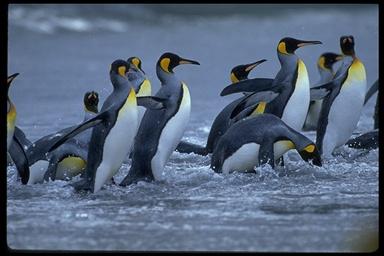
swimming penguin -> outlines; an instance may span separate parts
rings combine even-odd
[[[48,149],[66,132],[74,128],[76,126],[72,126],[55,133],[44,136],[33,143],[27,139],[23,131],[17,127],[15,127],[15,133],[14,137],[18,139],[26,150],[26,154],[30,168],[30,174],[25,184],[29,184],[41,183],[44,179],[48,181],[48,177],[52,180],[59,179],[69,179],[79,174],[85,168],[85,162],[87,158],[88,144],[91,136],[90,131],[85,131],[72,138],[55,150],[48,154]],[[84,96],[84,109],[85,113],[84,117],[84,121],[97,114],[98,97],[98,92],[86,92]],[[15,154],[11,154],[11,158],[15,158]]]
[[[151,84],[144,71],[142,68],[142,64],[141,60],[137,57],[131,57],[127,59],[128,64],[130,65],[130,69],[127,73],[127,77],[131,84],[135,90],[137,97],[147,96],[151,96]],[[139,125],[146,110],[146,108],[139,105],[138,109],[139,113],[138,124]]]
[[[323,84],[332,80],[334,75],[333,65],[344,57],[342,55],[330,52],[326,52],[321,55],[318,60],[317,65],[318,70],[320,75],[320,79],[314,86]],[[305,122],[303,127],[303,131],[316,130],[317,122],[321,108],[322,100],[318,100],[314,101],[311,101]]]
[[[334,149],[345,144],[352,134],[359,120],[364,102],[366,90],[366,73],[364,65],[356,56],[354,48],[354,40],[353,36],[342,36],[340,39],[341,50],[344,55],[343,65],[337,71],[332,81],[326,84],[311,88],[311,99],[323,99],[322,107],[317,128],[316,144],[321,154],[326,157],[330,156]]]
[[[239,121],[232,125],[219,140],[213,152],[211,160],[211,168],[216,172],[228,173],[232,171],[250,171],[256,166],[268,163],[274,168],[274,162],[290,149],[295,149],[306,162],[312,161],[313,165],[321,166],[321,159],[318,151],[314,143],[309,139],[300,133],[290,127],[277,116],[270,114],[259,114],[251,118],[247,118]]]
[[[321,44],[321,41],[305,41],[287,37],[280,40],[277,47],[277,52],[281,67],[279,71],[271,84],[265,83],[261,83],[256,79],[249,79],[230,85],[223,89],[220,95],[223,96],[234,93],[241,92],[253,92],[244,98],[243,103],[240,102],[234,110],[231,116],[233,117],[237,115],[246,116],[263,113],[268,113],[276,115],[291,127],[296,130],[300,130],[304,124],[309,104],[309,80],[307,70],[303,61],[295,54],[295,50],[306,45]],[[270,102],[267,102],[266,99],[260,102],[263,97],[258,97],[258,94],[269,91],[274,93],[270,93]]]
[[[113,92],[108,97],[103,104],[99,114],[76,127],[67,133],[48,150],[51,151],[55,149],[67,140],[87,129],[94,126],[88,151],[87,163],[85,173],[85,177],[80,181],[72,184],[76,190],[89,190],[94,193],[100,190],[103,185],[114,176],[121,166],[125,157],[130,151],[137,129],[138,116],[137,105],[139,102],[134,89],[130,84],[126,76],[129,67],[127,62],[123,60],[117,60],[112,63],[110,71],[110,79],[114,88]],[[147,97],[143,97],[140,104],[149,106],[155,108],[163,108],[161,101],[155,101],[154,98]]]
[[[158,78],[161,82],[161,87],[156,96],[167,99],[164,101],[165,109],[157,110],[148,109],[145,113],[141,123],[135,140],[132,158],[132,164],[128,174],[120,184],[122,187],[141,180],[146,180],[161,179],[163,170],[166,163],[171,154],[176,148],[182,137],[188,123],[191,109],[191,102],[189,90],[186,84],[178,79],[175,75],[173,69],[179,65],[184,64],[200,64],[196,61],[185,59],[175,54],[167,52],[162,55],[159,59],[156,66],[156,71]]]
[[[14,162],[20,178],[23,184],[25,184],[29,177],[29,165],[27,156],[21,140],[20,140],[19,136],[14,136],[16,128],[15,129],[16,123],[16,118],[17,114],[15,106],[9,97],[8,92],[9,92],[9,88],[13,81],[19,74],[19,72],[7,77],[7,85],[6,89],[7,99],[7,151],[10,155]],[[20,134],[16,130],[17,135]]]
[[[203,155],[207,155],[208,153],[212,153],[215,146],[218,140],[225,132],[228,128],[230,124],[230,116],[233,110],[237,105],[246,96],[243,96],[233,101],[225,107],[223,109],[216,117],[211,127],[210,132],[208,136],[207,142],[205,147],[187,142],[181,141],[177,147],[176,150],[181,153],[192,153]],[[248,75],[250,72],[252,70],[260,64],[267,60],[263,59],[256,62],[248,64],[240,65],[233,68],[230,73],[230,79],[232,83],[236,83],[240,81],[248,79]]]

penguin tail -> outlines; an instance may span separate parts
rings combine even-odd
[[[204,156],[208,154],[208,152],[206,148],[199,145],[198,145],[183,141],[180,141],[180,142],[175,150],[181,153],[193,153]]]
[[[70,184],[70,186],[71,186],[77,191],[83,191],[81,190],[87,191],[91,191],[91,182],[87,179],[85,178],[81,180]]]

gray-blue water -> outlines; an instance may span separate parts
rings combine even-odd
[[[191,154],[173,153],[165,169],[167,179],[163,182],[141,183],[126,188],[109,185],[96,194],[77,194],[65,180],[27,186],[17,183],[14,167],[7,167],[7,242],[10,248],[21,249],[86,250],[253,251],[318,251],[322,252],[366,250],[365,242],[374,240],[378,233],[378,149],[369,152],[343,147],[338,150],[334,159],[324,162],[321,168],[308,166],[295,152],[288,152],[286,159],[287,170],[276,171],[266,168],[257,168],[257,174],[234,173],[226,175],[216,174],[209,168],[210,158]],[[200,62],[201,66],[182,66],[175,69],[178,76],[188,84],[192,99],[192,114],[183,139],[204,145],[213,119],[236,95],[220,97],[219,93],[229,82],[229,72],[233,66],[252,62],[264,58],[269,60],[253,70],[249,77],[273,77],[279,69],[276,51],[277,42],[285,36],[322,41],[322,45],[304,47],[296,51],[306,64],[311,82],[317,82],[316,59],[325,51],[339,51],[339,36],[352,34],[355,38],[357,55],[366,66],[368,86],[378,78],[378,8],[374,5],[353,6],[333,5],[313,6],[283,5],[223,6],[173,5],[86,5],[82,6],[68,5],[9,5],[8,73],[20,72],[10,90],[10,95],[17,108],[17,125],[24,130],[29,139],[33,140],[64,127],[78,123],[83,119],[82,95],[89,90],[98,90],[102,102],[112,90],[108,75],[109,67],[114,59],[139,56],[156,92],[160,84],[155,74],[155,63],[162,52],[169,51]],[[365,132],[373,128],[374,96],[365,107],[355,132]],[[124,163],[115,180],[119,183],[129,171],[130,161]],[[315,132],[305,132],[308,137],[315,139]]]

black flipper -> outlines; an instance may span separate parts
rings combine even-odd
[[[165,103],[167,100],[167,98],[163,98],[154,96],[144,96],[142,97],[137,97],[137,105],[147,107],[145,108],[154,109],[161,109],[165,108]]]
[[[249,79],[234,83],[224,88],[220,94],[220,96],[224,96],[235,93],[242,92],[256,92],[268,90],[272,88],[272,83],[274,79],[266,78],[255,78],[253,79]]]
[[[27,138],[25,134],[19,127],[15,126],[14,135],[15,138],[16,136],[18,140],[24,148],[25,149],[31,146],[32,144],[32,142],[28,139]]]
[[[331,92],[333,85],[333,81],[331,81],[331,82],[314,87],[310,88],[310,99],[311,101],[323,99],[325,97]]]
[[[263,141],[260,146],[259,151],[258,159],[259,163],[259,166],[268,163],[273,169],[274,167],[274,156],[273,141],[269,138],[264,138]]]
[[[205,147],[191,143],[183,141],[180,141],[180,142],[175,150],[181,153],[193,153],[204,156],[208,154],[208,153]]]
[[[378,92],[378,80],[376,80],[376,81],[370,88],[366,94],[365,100],[364,103],[365,105],[368,101],[377,90]]]
[[[379,138],[378,129],[371,131],[363,134],[359,136],[354,138],[347,141],[346,145],[351,148],[363,149],[367,149],[369,150],[378,148],[379,140]]]
[[[94,117],[86,121],[72,129],[67,133],[63,136],[47,150],[50,152],[56,149],[57,148],[69,139],[75,136],[83,131],[92,127],[102,122],[108,118],[109,112],[108,110],[98,114]]]
[[[18,172],[21,179],[22,184],[27,184],[29,179],[30,172],[28,159],[23,147],[19,140],[15,135],[10,146],[9,153],[13,161],[14,162]]]
[[[56,157],[52,157],[49,162],[49,164],[47,168],[47,170],[44,175],[44,179],[45,181],[49,181],[50,178],[53,182],[55,180],[58,163],[61,161]]]

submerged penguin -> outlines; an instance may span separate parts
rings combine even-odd
[[[212,153],[215,146],[218,140],[227,130],[231,123],[230,117],[234,109],[246,96],[243,96],[233,101],[226,106],[222,110],[216,117],[212,124],[208,137],[207,142],[205,147],[183,141],[180,142],[176,150],[181,153],[192,153],[203,155],[207,155],[208,153]],[[236,83],[248,79],[248,73],[260,64],[267,60],[263,59],[256,62],[248,64],[240,65],[233,68],[230,73],[230,79],[232,83]]]
[[[114,88],[113,92],[108,97],[103,104],[99,114],[85,122],[68,132],[50,148],[50,152],[66,141],[81,132],[89,128],[94,126],[92,133],[88,151],[87,163],[84,177],[81,181],[71,184],[77,190],[89,190],[94,193],[98,192],[106,182],[110,180],[117,172],[120,168],[125,157],[130,151],[137,129],[138,116],[137,105],[144,105],[155,108],[163,108],[161,101],[157,101],[152,97],[136,98],[136,94],[134,89],[130,84],[126,76],[129,67],[127,62],[123,60],[117,60],[112,63],[110,71],[110,79]]]
[[[321,159],[318,151],[314,143],[309,139],[289,126],[279,118],[271,114],[261,114],[253,117],[241,120],[232,125],[227,131],[219,140],[213,152],[211,160],[211,168],[216,172],[228,173],[232,171],[250,171],[256,166],[268,163],[274,168],[274,162],[290,149],[296,149],[304,161],[312,161],[313,165],[321,166]]]
[[[7,77],[7,85],[6,89],[7,99],[7,151],[10,155],[14,162],[20,178],[22,183],[25,184],[29,178],[29,172],[30,174],[28,159],[23,146],[22,142],[23,142],[19,136],[14,136],[16,129],[16,134],[19,135],[19,131],[16,127],[16,118],[17,114],[15,106],[9,97],[9,88],[13,81],[19,74],[19,72]]]
[[[178,79],[175,74],[173,69],[179,65],[184,64],[200,64],[196,61],[185,59],[175,54],[167,52],[162,55],[159,59],[156,66],[156,71],[158,78],[161,82],[161,87],[156,96],[166,99],[163,103],[166,108],[159,110],[155,110],[149,109],[145,112],[136,137],[132,157],[132,164],[128,174],[121,183],[122,187],[141,180],[146,180],[161,179],[164,167],[168,159],[179,143],[188,123],[191,109],[191,102],[189,90],[186,84]]]
[[[322,107],[317,128],[316,144],[321,154],[325,157],[329,157],[337,147],[344,145],[351,136],[359,121],[365,97],[366,89],[366,73],[364,65],[357,57],[355,53],[354,46],[354,36],[342,36],[340,39],[341,50],[344,55],[343,65],[340,67],[332,81],[326,84],[311,88],[311,99],[323,99]]]
[[[323,84],[328,82],[332,80],[334,75],[333,65],[339,61],[343,59],[343,55],[338,54],[330,52],[326,52],[321,55],[318,60],[317,65],[318,70],[320,75],[320,79],[314,86]],[[317,100],[315,101],[311,101],[305,122],[303,128],[303,130],[307,131],[312,130],[316,130],[317,124],[318,119],[321,108],[322,100]]]

